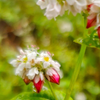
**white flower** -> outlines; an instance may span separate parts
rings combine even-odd
[[[60,65],[61,66],[57,61],[53,61],[52,59],[51,63],[52,67],[57,71],[61,70],[60,69]]]
[[[45,9],[48,5],[49,4],[49,0],[38,0],[37,5],[39,5],[41,9]]]
[[[25,63],[23,63],[19,64],[19,65],[16,69],[15,74],[18,75],[23,78],[24,76],[25,78],[25,74],[28,69],[32,67],[31,66],[29,62]]]
[[[43,67],[46,68],[49,66],[50,66],[52,58],[51,57],[48,53],[49,52],[41,52],[38,58],[37,57],[37,62],[40,61],[43,63]]]
[[[27,56],[28,61],[32,64],[30,65],[35,65],[36,60],[37,52],[31,52],[33,53],[28,53]]]
[[[38,0],[37,5],[39,5],[41,9],[45,9],[46,7],[46,11],[44,15],[49,19],[56,18],[59,14],[60,16],[61,10],[61,6],[58,2],[57,0]]]
[[[89,0],[66,0],[66,5],[68,9],[66,9],[74,15],[74,16],[78,13],[80,13],[85,10],[87,5],[89,2]]]
[[[61,6],[56,0],[51,0],[51,4],[48,5],[46,11],[44,15],[49,19],[56,18],[59,14],[60,16]]]
[[[36,67],[31,69],[30,69],[28,73],[27,72],[27,77],[31,80],[33,80],[35,76],[35,75],[39,73],[37,68]]]
[[[11,64],[15,67],[19,67],[17,66],[21,63],[17,60],[13,60],[9,63]]]

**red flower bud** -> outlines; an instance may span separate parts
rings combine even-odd
[[[24,81],[27,86],[31,81],[32,80],[30,80],[26,77],[25,79],[24,77]]]
[[[60,80],[60,77],[56,70],[52,68],[51,68],[48,70],[47,71],[46,77],[47,79],[48,80],[53,83],[59,84]]]
[[[88,18],[87,20],[87,24],[86,28],[89,28],[96,25],[96,17],[95,17],[91,19]]]
[[[41,90],[43,86],[44,81],[42,80],[41,79],[39,75],[35,76],[35,78],[33,79],[33,83],[37,91],[38,94]]]
[[[97,30],[98,32],[98,36],[100,40],[100,25]]]

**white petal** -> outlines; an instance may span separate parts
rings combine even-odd
[[[50,62],[44,62],[43,65],[44,68],[48,68],[46,67],[50,66]]]
[[[20,48],[18,48],[19,51],[21,55],[24,55],[26,53]]]
[[[46,74],[49,76],[52,76],[53,74],[52,73],[52,69],[50,68],[46,70]]]
[[[32,61],[31,60],[36,58],[37,53],[35,52],[31,52],[33,53],[30,53],[27,55],[28,59],[28,61]]]
[[[75,0],[75,1],[78,5],[83,6],[87,5],[87,4],[86,0]]]
[[[26,62],[25,64],[25,68],[31,68],[31,66],[30,62]]]
[[[43,72],[40,72],[40,75],[39,73],[41,80],[44,80]]]
[[[100,13],[98,14],[97,15],[97,24],[100,24]]]
[[[94,0],[93,3],[94,4],[99,7],[100,7],[100,0]]]
[[[100,7],[99,7],[95,5],[94,4],[91,8],[91,12],[94,13],[99,13],[100,9]]]
[[[26,66],[26,64],[25,63],[21,63],[20,65],[19,63],[18,70],[22,71]]]
[[[75,1],[76,0],[66,0],[69,5],[73,5]]]
[[[35,83],[38,83],[40,79],[39,75],[36,75],[35,78],[34,82],[35,80]]]
[[[11,64],[15,67],[18,67],[19,63],[17,60],[13,60],[9,63]]]
[[[48,4],[48,0],[38,0],[37,5],[39,5],[41,9],[45,9],[46,8]]]
[[[37,68],[33,68],[31,69],[30,69],[27,75],[30,80],[34,79],[36,73],[37,75],[39,73]]]

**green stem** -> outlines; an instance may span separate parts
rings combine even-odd
[[[48,81],[47,81],[52,93],[55,99],[56,100],[58,100],[54,92],[54,90],[50,82]]]
[[[77,62],[75,66],[74,72],[70,83],[69,88],[66,95],[64,100],[69,100],[70,96],[75,84],[77,78],[79,73],[82,61],[83,58],[85,53],[86,47],[87,46],[83,44],[81,47],[81,48]]]

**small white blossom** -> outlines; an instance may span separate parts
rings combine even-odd
[[[50,66],[52,58],[51,60],[51,58],[49,54],[47,53],[49,52],[41,52],[38,58],[37,57],[37,61],[41,61],[43,63],[43,67],[46,68]]]
[[[60,16],[61,6],[56,0],[50,0],[52,1],[51,4],[48,5],[46,11],[44,15],[49,19],[56,18],[59,14]]]
[[[11,64],[15,67],[16,67],[21,63],[17,60],[13,60],[9,63]]]
[[[60,16],[61,9],[61,5],[59,4],[57,0],[38,0],[37,5],[39,5],[41,9],[46,9],[46,11],[44,15],[49,19],[56,18],[59,14]]]
[[[35,76],[35,75],[39,73],[37,68],[36,67],[31,69],[30,69],[28,73],[27,72],[27,77],[31,80],[33,80]]]
[[[49,0],[38,0],[37,5],[39,5],[41,9],[45,9],[48,5],[49,4]]]

